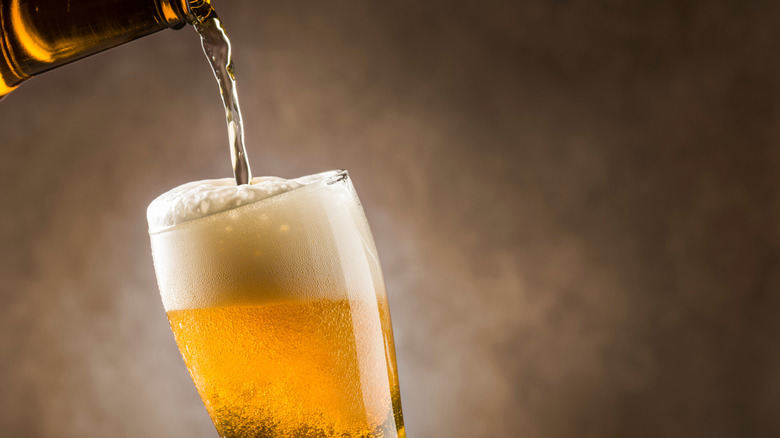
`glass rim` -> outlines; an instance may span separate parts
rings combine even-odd
[[[348,171],[345,169],[335,169],[291,179],[289,181],[300,182],[300,186],[253,201],[211,214],[193,219],[184,221],[170,226],[153,230],[149,228],[147,233],[151,236],[173,231],[188,226],[193,226],[197,223],[207,219],[220,216],[281,196],[311,190],[320,189],[326,186],[330,186],[342,182],[350,180]],[[303,182],[308,178],[312,178],[312,182]]]

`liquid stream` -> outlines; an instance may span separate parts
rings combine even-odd
[[[197,18],[193,25],[200,36],[203,49],[220,87],[220,92],[225,108],[231,152],[231,160],[237,185],[247,184],[251,181],[252,177],[244,142],[244,132],[236,85],[231,45],[221,21],[214,10],[206,3],[204,11],[198,13]]]

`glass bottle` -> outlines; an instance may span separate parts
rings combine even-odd
[[[22,82],[36,75],[82,58],[167,28],[178,29],[193,21],[197,11],[207,4],[208,0],[0,0],[0,83],[0,100]]]

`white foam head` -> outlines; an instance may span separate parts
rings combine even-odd
[[[311,184],[336,175],[338,171],[330,171],[294,179],[287,179],[271,176],[253,178],[250,184],[237,186],[234,179],[226,178],[197,181],[183,184],[161,195],[150,204],[147,210],[147,217],[150,233],[155,233],[175,226],[185,222],[191,221],[236,208],[249,203],[256,202],[305,185]]]
[[[251,185],[237,187],[231,179],[209,180],[185,184],[164,194],[151,203],[147,212],[157,279],[166,310],[254,304],[277,300],[302,299],[368,299],[383,287],[373,242],[362,209],[345,171],[331,171],[292,180],[273,177],[254,178]]]

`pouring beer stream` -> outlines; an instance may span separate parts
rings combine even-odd
[[[222,23],[208,0],[114,0],[110,2],[65,0],[0,0],[0,100],[32,76],[160,30],[193,24],[218,83],[226,114],[233,178],[189,182],[162,195],[150,204],[147,214],[154,264],[163,304],[184,361],[220,436],[224,438],[405,438],[392,328],[384,282],[374,242],[357,194],[346,171],[332,171],[289,180],[273,177],[253,178],[246,151],[230,41]]]

